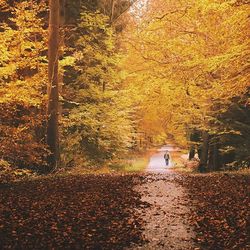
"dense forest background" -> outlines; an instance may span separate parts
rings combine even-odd
[[[60,168],[71,168],[75,166],[94,166],[99,167],[125,157],[132,151],[144,150],[152,145],[162,144],[167,140],[174,141],[176,145],[189,150],[190,161],[198,153],[200,171],[227,169],[235,169],[250,166],[250,132],[249,55],[248,31],[249,23],[249,6],[247,1],[192,0],[188,1],[159,0],[143,1],[120,0],[78,1],[60,1],[60,39],[56,57],[59,62],[58,80],[59,84],[58,126],[60,159],[56,165],[50,164],[51,151],[47,144],[48,98],[48,68],[49,6],[47,1],[6,1],[0,1],[0,166],[2,172],[14,172],[21,175],[34,171],[45,173]]]

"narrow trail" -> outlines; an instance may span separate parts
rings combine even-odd
[[[143,184],[137,186],[135,190],[142,194],[142,201],[150,204],[150,207],[141,211],[144,222],[144,230],[143,234],[147,242],[146,245],[141,246],[135,246],[131,249],[176,249],[180,250],[195,249],[196,247],[193,240],[196,237],[193,229],[188,222],[188,214],[190,211],[189,204],[189,200],[185,193],[185,189],[179,184],[182,180],[182,175],[174,173],[170,168],[175,164],[174,159],[171,159],[169,166],[165,166],[165,162],[163,156],[165,151],[167,150],[171,153],[179,149],[170,145],[160,148],[157,153],[151,157],[147,170],[147,173]]]

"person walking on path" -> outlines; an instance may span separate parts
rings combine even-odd
[[[167,150],[164,155],[165,163],[166,161],[166,166],[168,166],[169,165],[170,155],[168,150]]]

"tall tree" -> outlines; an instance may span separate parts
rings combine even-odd
[[[60,5],[59,0],[50,0],[49,31],[48,54],[49,62],[48,71],[49,81],[48,88],[48,92],[47,123],[47,143],[51,152],[48,161],[51,168],[56,168],[58,163],[59,155],[59,144],[58,121],[58,115],[59,99],[58,76],[58,63],[59,41],[59,20],[60,22],[59,13],[59,9]]]
[[[131,119],[131,111],[129,94],[122,87],[122,75],[119,66],[120,61],[123,57],[118,53],[115,41],[115,34],[113,29],[110,24],[110,18],[96,10],[95,12],[84,10],[81,14],[80,22],[74,34],[79,36],[73,45],[71,51],[73,51],[72,57],[74,62],[73,67],[70,72],[65,72],[65,82],[62,95],[64,104],[63,105],[62,123],[63,125],[61,145],[62,155],[61,162],[67,165],[72,164],[79,165],[96,164],[105,163],[109,161],[123,156],[131,146],[131,141],[133,126]]]

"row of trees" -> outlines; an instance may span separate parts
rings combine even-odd
[[[35,168],[41,171],[53,170],[58,167],[59,159],[61,166],[65,166],[78,164],[82,165],[89,161],[93,164],[112,160],[125,152],[131,147],[134,125],[132,121],[133,109],[128,97],[129,93],[121,87],[122,74],[118,64],[121,59],[116,42],[114,30],[111,25],[117,18],[123,14],[132,3],[129,1],[113,2],[108,5],[105,1],[87,1],[83,3],[76,1],[50,1],[49,6],[47,1],[37,1],[8,1],[0,3],[1,16],[0,59],[0,88],[1,122],[0,129],[1,139],[0,158],[14,166],[22,168]],[[98,8],[102,9],[108,16],[101,13]]]
[[[217,169],[228,166],[234,167],[239,166],[249,166],[250,160],[250,152],[249,87],[249,46],[248,41],[249,5],[244,2],[236,1],[220,1],[208,0],[192,1],[152,0],[146,2],[146,6],[143,10],[143,18],[141,18],[141,10],[134,10],[137,16],[136,23],[133,19],[123,38],[128,57],[124,65],[129,73],[127,84],[135,87],[135,95],[140,96],[138,101],[142,104],[143,108],[139,114],[142,119],[142,130],[149,134],[158,135],[165,132],[178,143],[185,147],[190,146],[190,160],[197,152],[200,159],[200,169]]]

